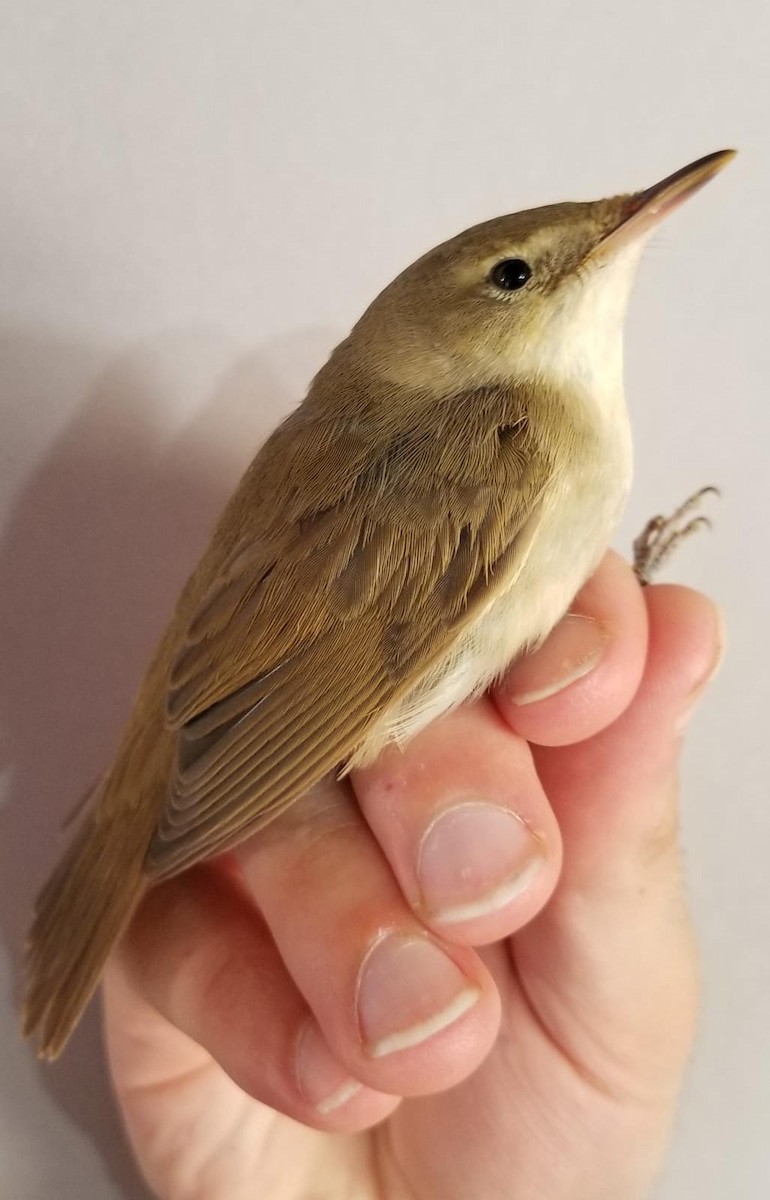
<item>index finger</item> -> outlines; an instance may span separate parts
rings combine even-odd
[[[491,695],[505,723],[529,742],[545,746],[570,745],[587,739],[613,723],[630,704],[641,682],[648,644],[648,622],[642,591],[632,570],[617,553],[608,552],[594,575],[579,592],[568,613],[538,649],[514,662]]]

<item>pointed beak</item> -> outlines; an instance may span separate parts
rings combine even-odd
[[[737,151],[729,149],[712,153],[677,171],[651,187],[626,198],[621,209],[619,222],[598,243],[596,249],[601,255],[606,250],[613,252],[622,246],[644,235],[661,220],[697,191],[734,158]]]

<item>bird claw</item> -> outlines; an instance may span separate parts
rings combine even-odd
[[[668,517],[657,515],[651,519],[633,543],[633,569],[642,586],[648,584],[661,565],[669,558],[679,543],[699,529],[713,527],[710,519],[702,514],[685,521],[683,520],[698,507],[704,496],[710,493],[719,496],[719,490],[712,486],[706,486],[692,495]]]

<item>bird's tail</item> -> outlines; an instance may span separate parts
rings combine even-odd
[[[138,821],[124,821],[120,830],[104,817],[97,802],[38,897],[27,947],[27,983],[23,1022],[24,1036],[37,1036],[41,1058],[57,1058],[96,988],[110,950],[127,925],[146,886],[142,870],[143,854],[141,844],[134,847],[129,842],[147,836]],[[107,778],[96,791],[110,784]]]

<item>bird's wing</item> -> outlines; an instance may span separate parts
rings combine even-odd
[[[171,674],[167,712],[178,739],[175,769],[145,867],[154,877],[166,876],[231,845],[287,807],[331,769],[346,762],[373,723],[440,659],[500,578],[510,578],[537,523],[541,497],[551,469],[531,435],[524,407],[512,420],[509,397],[504,421],[489,426],[489,397],[464,396],[447,402],[440,429],[393,436],[360,464],[350,484],[350,447],[326,446],[326,477],[348,479],[336,502],[300,513],[296,493],[276,497],[276,520],[257,537],[241,539],[198,608]],[[293,478],[302,478],[311,468],[295,464]]]

